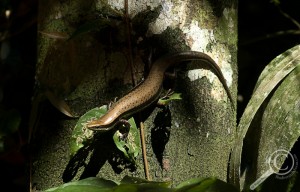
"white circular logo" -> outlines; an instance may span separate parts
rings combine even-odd
[[[298,166],[298,160],[296,156],[297,155],[292,155],[289,151],[282,149],[280,149],[275,151],[271,154],[267,160],[267,163],[269,167],[270,168],[254,182],[250,185],[250,189],[253,190],[264,181],[271,175],[274,173],[276,174],[276,178],[281,179],[285,179],[293,175]],[[288,166],[282,167],[281,163],[285,161],[286,160],[289,164]]]
[[[276,178],[280,179],[284,179],[290,177],[298,167],[298,160],[296,156],[291,154],[289,151],[282,149],[280,149],[273,152],[268,159],[268,163],[269,167],[272,171],[272,172],[276,174]],[[283,167],[280,167],[283,165],[279,164],[285,161],[285,159],[290,164]]]

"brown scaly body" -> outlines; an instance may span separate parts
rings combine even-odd
[[[88,128],[92,130],[101,130],[103,131],[112,129],[120,120],[128,117],[142,110],[158,100],[160,96],[161,91],[164,78],[164,74],[167,69],[172,66],[186,61],[198,60],[207,63],[213,70],[223,85],[226,92],[234,109],[234,103],[229,89],[226,83],[226,81],[218,65],[214,61],[213,59],[206,54],[199,52],[189,51],[171,54],[161,58],[154,63],[146,79],[126,95],[116,102],[107,112],[107,113],[98,119],[90,122],[87,125]]]

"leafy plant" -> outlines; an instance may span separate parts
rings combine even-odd
[[[300,46],[298,45],[283,53],[277,57],[267,65],[261,74],[256,85],[254,92],[242,116],[238,127],[238,131],[231,160],[230,171],[230,181],[238,187],[245,186],[243,190],[254,189],[273,174],[280,175],[281,167],[287,156],[296,162],[297,159],[289,152],[300,136],[299,125],[299,106],[300,102],[299,98],[300,88]],[[251,169],[246,169],[244,174],[245,180],[242,184],[240,178],[240,170],[244,170],[241,163],[247,159],[247,166],[251,166]],[[292,170],[286,170],[286,180],[289,175],[293,174]],[[261,182],[254,186],[253,183],[259,179]],[[245,154],[242,160],[242,153]]]
[[[71,157],[75,155],[77,151],[85,145],[89,140],[93,138],[94,132],[88,129],[86,125],[91,120],[99,118],[104,115],[107,111],[107,106],[103,106],[94,108],[90,110],[80,117],[73,130],[70,142],[70,153]],[[117,148],[124,153],[125,157],[129,160],[133,161],[138,155],[140,151],[140,144],[138,131],[137,127],[133,118],[129,118],[128,122],[130,126],[129,132],[125,136],[118,131],[115,132],[113,138]]]
[[[280,167],[284,162],[285,158],[278,159],[278,154],[288,156],[291,149],[300,135],[298,124],[300,118],[299,113],[300,61],[300,46],[298,45],[285,52],[274,59],[263,71],[257,82],[253,95],[247,106],[238,126],[238,133],[230,164],[230,182],[239,188],[241,184],[240,177],[240,170],[242,168],[242,153],[245,153],[248,161],[257,161],[256,164],[252,164],[253,171],[246,172],[247,176],[243,184],[244,186],[244,191],[248,191],[249,187],[253,190],[259,191],[264,185],[260,185],[272,175],[279,175]],[[80,118],[73,132],[71,148],[72,154],[82,147],[85,141],[91,138],[91,133],[85,128],[86,122],[94,118],[98,118],[106,112],[106,107],[102,107],[93,109]],[[138,134],[136,126],[133,119],[129,119],[131,127],[129,133],[130,137],[135,139],[122,140],[118,131],[114,134],[114,140],[116,145],[124,154],[127,158],[132,160],[137,157],[140,145],[137,138]],[[176,189],[158,187],[157,183],[152,183],[148,185],[163,191],[204,191],[208,190],[207,186],[215,186],[220,180],[213,180],[208,178],[201,181],[197,179],[187,181],[183,184],[179,185]],[[137,191],[141,190],[141,186],[145,187],[145,183],[141,181],[140,185],[126,184],[122,183],[113,187],[116,190],[133,190]],[[180,95],[177,94],[168,98],[166,103],[173,99],[180,99]],[[293,184],[288,186],[289,189],[293,188]],[[261,179],[259,184],[254,182]],[[276,166],[271,163],[277,162]],[[291,171],[286,174],[293,174]],[[259,137],[254,136],[259,133]],[[251,146],[255,143],[255,147]],[[289,191],[287,188],[283,190]],[[105,188],[105,190],[112,190]]]
[[[102,116],[107,112],[107,106],[106,105],[94,108],[90,110],[80,117],[75,126],[73,130],[70,142],[70,157],[74,156],[78,150],[84,146],[87,142],[89,140],[93,138],[93,131],[88,129],[86,125],[89,121],[100,118]],[[124,134],[117,130],[114,134],[113,139],[115,143],[117,148],[124,153],[125,157],[129,160],[133,161],[138,155],[141,149],[141,146],[139,136],[139,132],[137,128],[136,124],[133,118],[129,118],[128,122],[130,126],[129,132],[125,134],[125,139]],[[166,105],[172,100],[176,100],[181,99],[180,93],[174,93],[166,98],[161,99],[157,102],[161,105]]]
[[[102,179],[94,177],[89,178],[64,184],[58,187],[52,188],[45,191],[48,192],[82,192],[80,191],[89,192],[113,192],[111,191],[126,192],[142,191],[144,192],[148,191],[173,192],[216,192],[214,191],[223,192],[237,192],[237,189],[231,185],[220,180],[215,178],[207,178],[205,179],[197,178],[186,181],[180,184],[176,188],[171,188],[171,182],[162,182],[148,181],[143,179],[125,176],[120,183],[114,181]]]

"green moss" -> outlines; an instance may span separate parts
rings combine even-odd
[[[236,9],[231,8],[227,8],[223,10],[223,13],[222,17],[219,18],[217,22],[217,27],[215,32],[215,36],[218,41],[226,43],[228,46],[232,46],[232,45],[236,46],[237,42],[237,16]]]

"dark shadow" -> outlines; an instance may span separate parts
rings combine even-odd
[[[68,164],[63,173],[62,180],[63,178],[63,182],[68,182],[72,180],[75,176],[80,168],[80,167],[85,166],[85,161],[87,158],[90,150],[91,150],[89,146],[85,146],[79,150],[71,159]]]
[[[162,163],[163,158],[163,154],[167,143],[169,141],[171,124],[171,113],[168,107],[163,107],[163,110],[159,112],[154,120],[154,128],[151,129],[151,140],[153,151],[157,159],[161,166],[163,166],[163,161]]]
[[[83,148],[81,148],[69,162],[63,174],[63,181],[68,182],[72,180],[78,172],[81,167],[85,167],[79,179],[83,179],[89,177],[95,177],[107,161],[111,166],[115,173],[120,174],[124,169],[128,169],[131,171],[135,171],[136,168],[134,164],[126,158],[122,152],[117,149],[114,143],[113,139],[113,135],[115,130],[110,131],[96,134],[91,142],[87,143]]]

